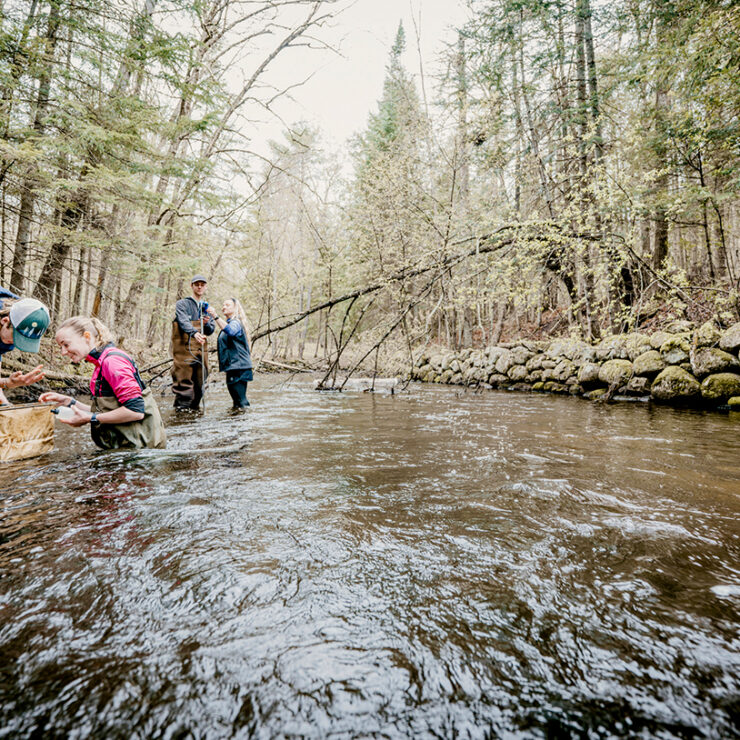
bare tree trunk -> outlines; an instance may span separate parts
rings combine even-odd
[[[592,27],[592,14],[589,0],[579,0],[583,19],[583,36],[588,76],[589,99],[595,135],[594,146],[596,161],[600,162],[603,157],[603,137],[600,117],[598,89]]]
[[[21,185],[21,199],[19,207],[18,222],[13,260],[11,271],[11,286],[18,292],[24,292],[25,272],[29,246],[30,230],[35,202],[36,170],[34,166]],[[45,51],[44,64],[41,69],[33,125],[35,135],[40,135],[44,132],[46,114],[48,109],[55,49],[60,22],[59,3],[55,0],[51,0],[46,36],[44,40]]]

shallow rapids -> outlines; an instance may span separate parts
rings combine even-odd
[[[251,409],[233,416],[226,391],[209,391],[205,416],[164,414],[170,441],[168,451],[98,453],[85,433],[57,426],[57,450],[46,457],[3,465],[0,473],[0,737],[200,738],[285,737],[722,738],[740,734],[740,421],[722,415],[636,405],[599,405],[576,399],[415,385],[400,395],[316,393],[309,385],[267,376],[250,385]]]

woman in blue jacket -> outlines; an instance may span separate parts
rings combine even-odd
[[[248,382],[253,381],[252,363],[250,349],[250,342],[245,314],[241,305],[237,299],[229,298],[224,301],[222,308],[223,317],[217,316],[213,308],[209,307],[207,311],[214,319],[220,330],[217,344],[220,370],[226,373],[226,384],[232,399],[234,409],[246,408],[250,405],[246,395]]]

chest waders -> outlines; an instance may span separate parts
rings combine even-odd
[[[91,424],[91,436],[96,445],[103,449],[132,448],[166,448],[166,433],[156,401],[149,387],[143,387],[142,392],[145,410],[144,419],[120,424]],[[114,395],[102,395],[103,378],[101,362],[100,371],[96,380],[95,392],[91,405],[91,411],[101,413],[114,410],[123,406]],[[140,386],[144,385],[134,364],[135,377]],[[131,362],[130,358],[123,353],[112,351],[105,355],[117,354],[124,357]]]
[[[173,382],[172,389],[175,396],[175,408],[186,409],[195,409],[199,408],[203,393],[203,387],[208,375],[208,363],[207,340],[203,346],[181,329],[178,321],[174,320],[172,324],[171,349],[173,360],[173,365],[171,374]],[[197,332],[203,333],[204,321],[200,319],[190,321]]]

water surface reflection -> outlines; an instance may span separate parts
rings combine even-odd
[[[323,394],[268,376],[255,384],[249,413],[230,416],[226,393],[212,393],[205,417],[168,417],[170,451],[98,453],[82,435],[62,430],[57,451],[46,457],[2,467],[0,536],[0,736],[191,737],[641,737],[736,737],[740,707],[740,440],[738,422],[725,416],[641,406],[599,406],[575,399],[414,386],[408,394],[389,396]]]

